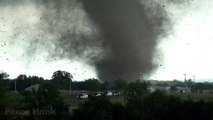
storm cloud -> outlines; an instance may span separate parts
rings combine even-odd
[[[52,54],[52,57],[57,56],[69,58],[79,57],[83,59],[87,59],[88,63],[95,66],[98,77],[102,80],[112,80],[120,78],[134,80],[139,76],[143,77],[150,74],[152,70],[156,69],[157,65],[154,61],[154,58],[159,37],[167,33],[165,29],[166,24],[170,24],[163,6],[154,1],[151,4],[145,1],[131,0],[85,0],[77,1],[73,0],[69,1],[46,0],[38,2],[45,6],[42,18],[47,24],[45,30],[54,35],[56,40],[54,42],[56,46],[55,50]]]
[[[153,1],[139,0],[60,0],[42,0],[28,1],[20,0],[16,2],[1,0],[4,5],[9,7],[12,11],[14,6],[21,11],[21,15],[23,14],[26,18],[21,18],[22,16],[17,16],[19,21],[14,20],[13,25],[11,30],[12,32],[11,40],[6,41],[11,45],[21,45],[24,57],[27,61],[25,61],[30,67],[33,63],[31,61],[36,58],[43,59],[47,62],[53,63],[59,60],[65,59],[70,61],[74,60],[76,61],[80,60],[87,64],[95,67],[95,70],[99,79],[104,80],[114,80],[120,78],[131,80],[135,80],[139,77],[145,77],[150,75],[158,67],[158,63],[156,63],[156,53],[159,52],[156,48],[162,36],[166,36],[171,25],[169,18],[165,9],[165,5],[154,0]],[[25,16],[21,8],[23,5],[28,8]],[[14,41],[14,39],[19,39],[19,41]],[[15,15],[10,17],[12,18],[16,15]]]

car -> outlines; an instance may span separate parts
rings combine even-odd
[[[77,96],[77,97],[81,99],[87,99],[88,98],[88,94],[84,93],[82,93]]]
[[[119,92],[113,92],[113,96],[118,96],[122,94]]]
[[[109,91],[108,91],[106,95],[107,96],[113,96],[113,93]]]
[[[92,95],[94,96],[101,96],[103,94],[101,92],[97,92]]]
[[[94,96],[101,96],[101,93],[98,93]]]

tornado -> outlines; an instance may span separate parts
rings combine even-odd
[[[155,52],[158,41],[161,34],[165,34],[167,32],[163,28],[165,22],[169,22],[169,21],[165,14],[166,14],[163,10],[163,6],[156,6],[159,8],[147,8],[145,2],[136,0],[81,0],[87,13],[94,22],[100,27],[101,31],[104,41],[103,43],[104,49],[111,49],[107,57],[94,63],[95,67],[96,67],[99,78],[103,80],[114,80],[120,78],[122,79],[135,80],[139,77],[142,77],[151,73],[157,66],[154,62]],[[149,17],[153,15],[152,12],[153,10],[157,12],[154,17]]]
[[[42,20],[47,23],[45,30],[50,32],[47,34],[52,34],[55,38],[54,43],[56,47],[54,51],[51,55],[53,57],[57,56],[61,58],[64,57],[71,59],[76,58],[86,59],[87,63],[95,67],[99,80],[106,80],[110,81],[118,79],[125,79],[131,81],[135,80],[139,77],[144,78],[152,73],[152,71],[156,69],[158,65],[154,62],[157,44],[159,43],[159,38],[168,32],[164,25],[169,24],[169,20],[164,9],[165,6],[153,1],[151,3],[144,0],[67,0],[63,1],[53,0],[38,0],[40,4],[44,5]]]

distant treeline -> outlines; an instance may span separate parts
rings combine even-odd
[[[73,76],[69,72],[63,71],[57,70],[59,71],[54,72],[51,78],[52,79],[45,79],[41,77],[35,76],[28,76],[24,74],[19,75],[17,78],[13,79],[8,79],[8,77],[7,73],[2,73],[2,75],[4,75],[6,77],[4,81],[6,85],[5,86],[7,90],[12,91],[16,90],[19,91],[24,91],[26,88],[36,84],[48,83],[48,82],[53,84],[57,88],[60,90],[86,90],[91,91],[110,90],[119,90],[126,89],[128,85],[128,82],[125,80],[120,79],[113,81],[101,81],[97,79],[91,78],[84,81],[73,81]]]
[[[63,90],[73,90],[86,90],[90,91],[111,90],[123,90],[127,88],[128,86],[129,81],[137,81],[135,80],[127,80],[121,79],[106,81],[101,81],[97,79],[91,78],[92,79],[87,79],[84,81],[73,81],[73,77],[71,73],[65,71],[61,71],[59,70],[55,72],[54,72],[51,79],[45,79],[41,77],[35,76],[28,76],[24,74],[18,76],[17,78],[13,79],[8,79],[8,76],[6,73],[2,73],[7,79],[5,79],[6,89],[11,91],[15,90],[15,85],[17,91],[23,91],[28,87],[32,85],[38,84],[42,84],[44,82],[50,82],[54,84],[58,89]],[[169,83],[164,81],[160,82],[159,81],[154,85],[161,86],[169,86],[173,88],[179,86],[190,87],[192,91],[209,89],[213,90],[213,83],[204,82],[202,83],[196,83],[189,79],[184,82],[176,80],[170,81]],[[154,81],[149,81],[149,84],[152,85]]]
[[[108,98],[104,96],[100,97],[92,97],[92,96],[83,104],[77,109],[75,109],[73,114],[72,117],[73,120],[212,120],[213,118],[213,102],[195,101],[191,100],[190,98],[186,100],[183,100],[177,97],[171,96],[169,96],[159,91],[155,91],[154,93],[145,93],[141,94],[141,95],[137,93],[137,89],[135,89],[136,94],[135,95],[131,95],[126,98],[127,101],[126,104],[114,103],[110,102]]]

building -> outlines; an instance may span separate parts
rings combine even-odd
[[[148,89],[149,92],[152,93],[156,91],[157,90],[164,92],[169,92],[170,87],[166,86],[150,86]]]
[[[191,93],[191,88],[189,87],[177,87],[177,92],[182,93]]]
[[[152,93],[156,91],[157,90],[168,93],[191,93],[191,88],[189,87],[176,87],[176,90],[171,90],[171,87],[167,86],[150,86],[148,89],[149,92]]]
[[[25,91],[31,91],[36,90],[37,91],[40,86],[40,84],[35,84],[30,86],[26,88],[25,87]]]

